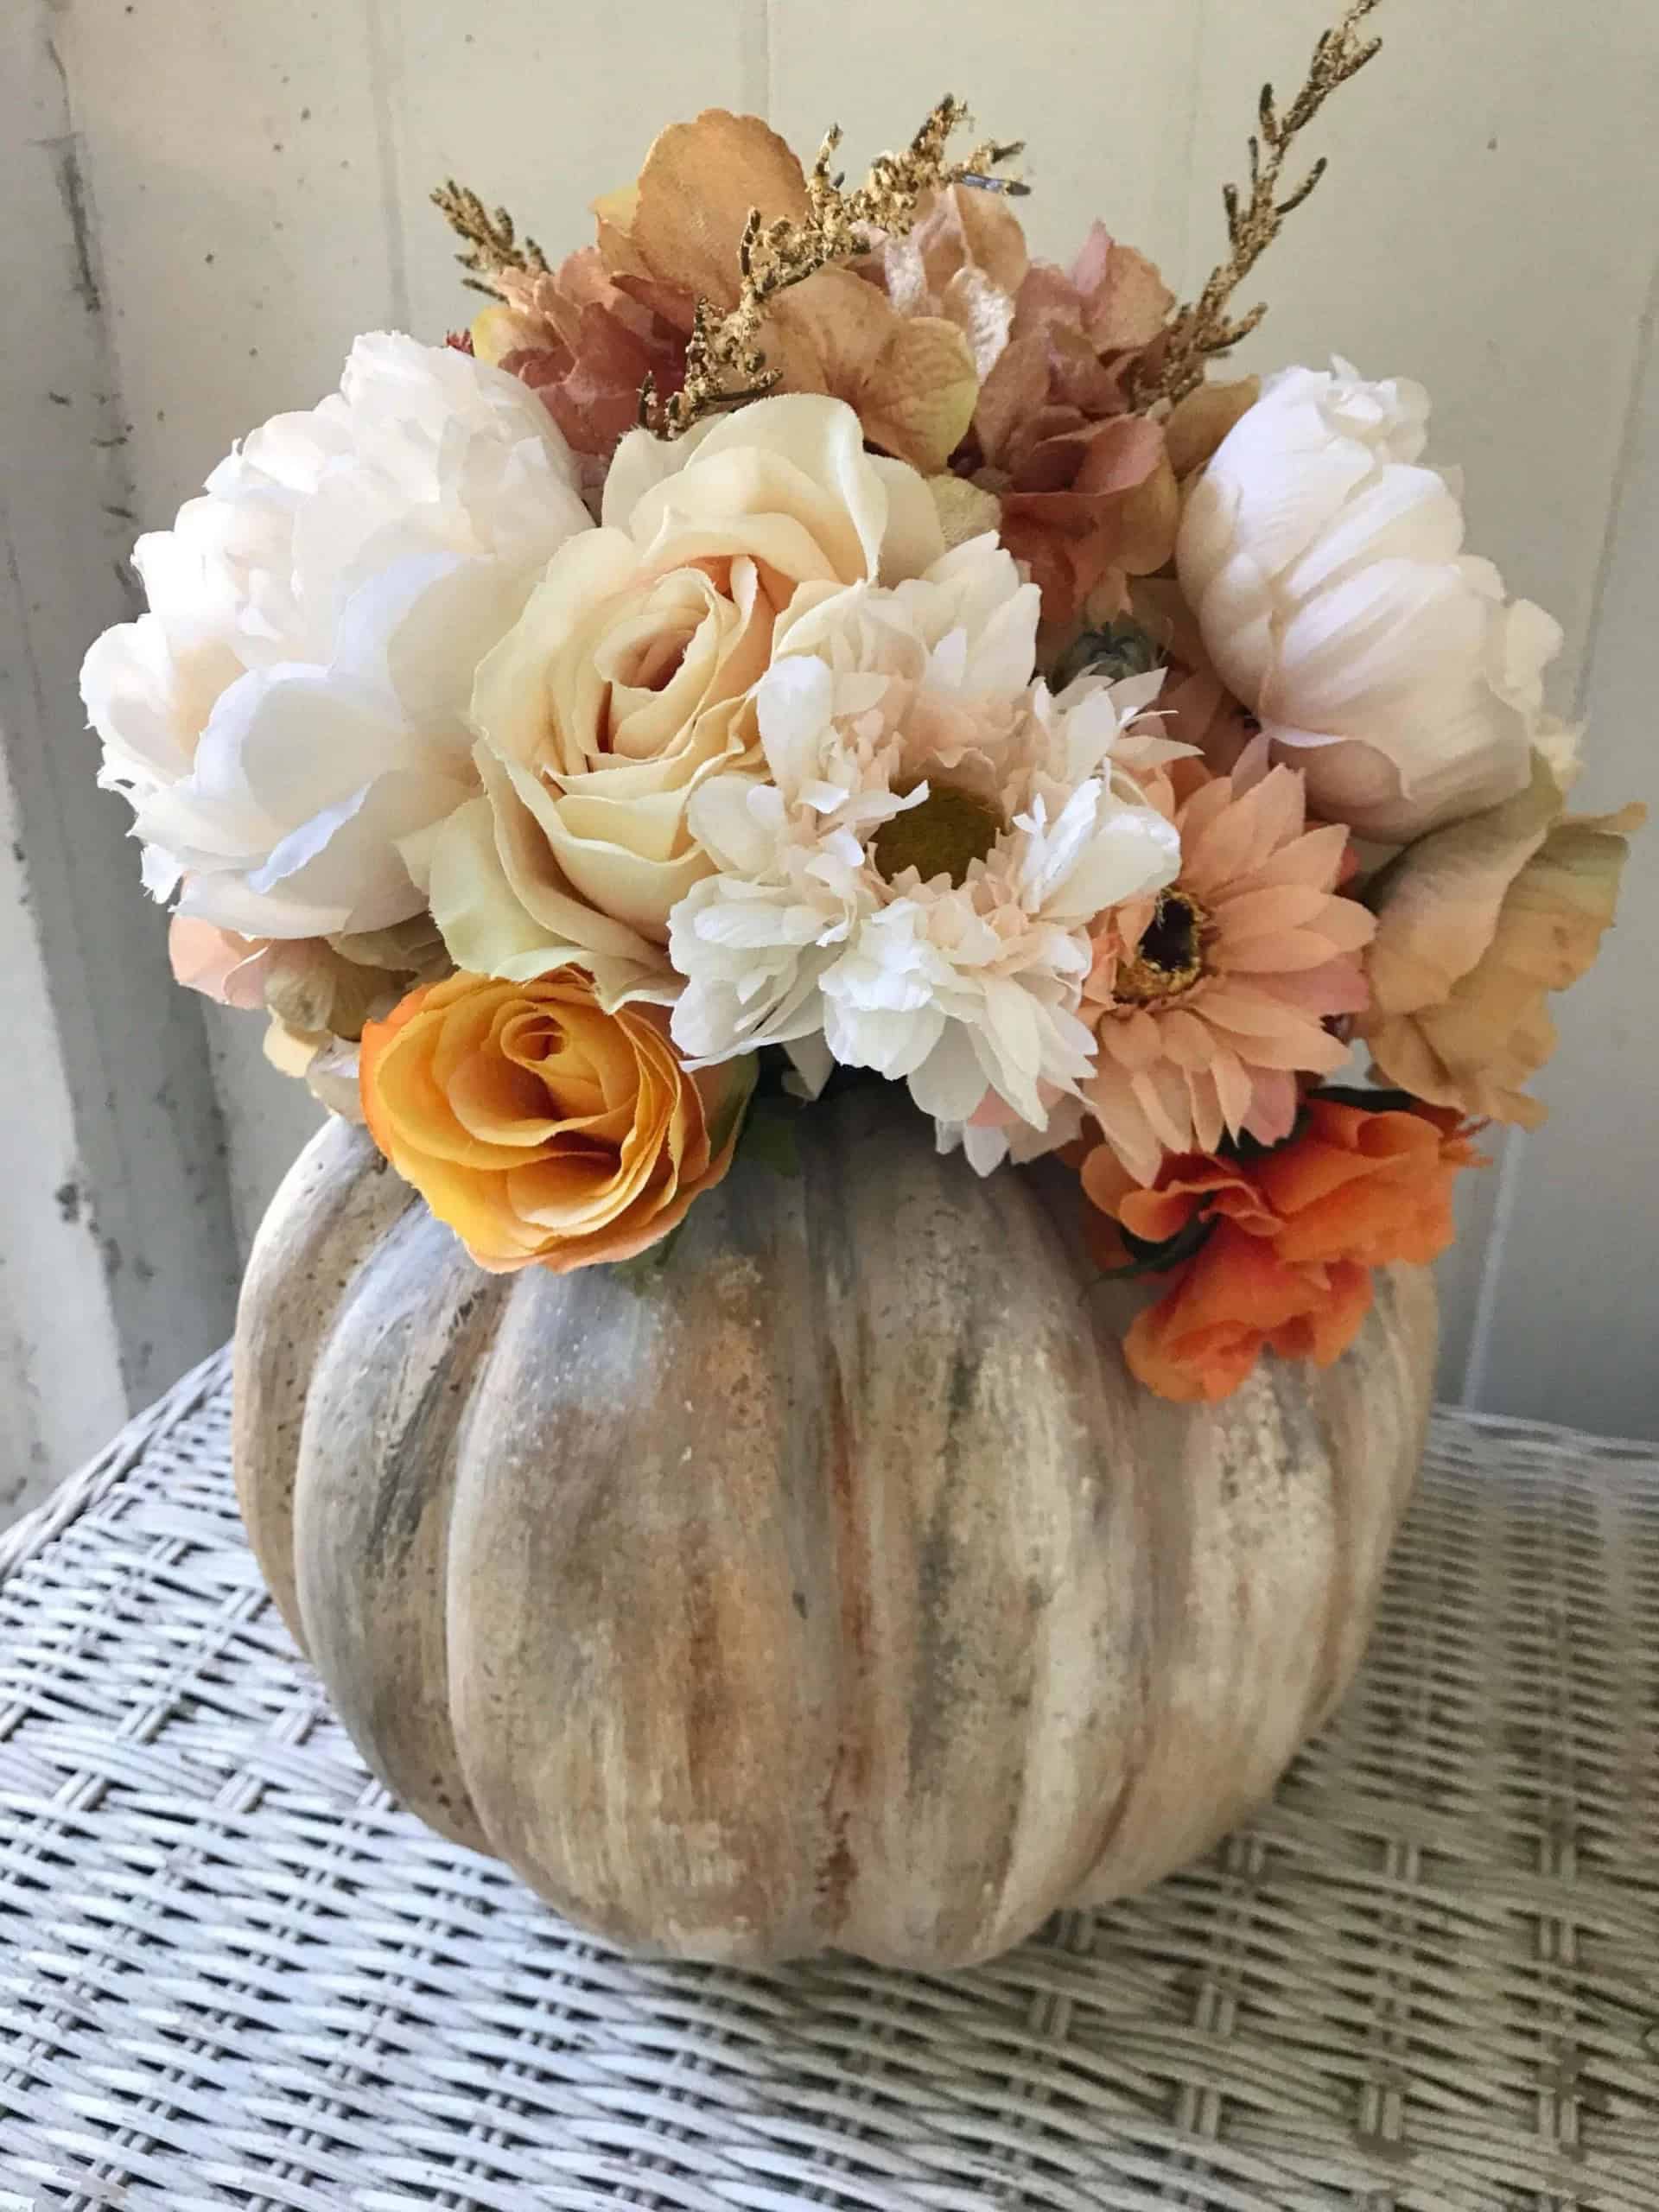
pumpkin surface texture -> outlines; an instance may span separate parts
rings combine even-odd
[[[1171,1405],[1131,1380],[1118,1346],[1135,1294],[1099,1281],[1064,1211],[1065,1179],[1027,1170],[980,1180],[886,1087],[852,1092],[800,1119],[798,1175],[744,1159],[695,1209],[662,1268],[486,1275],[354,1127],[332,1122],[294,1166],[259,1232],[242,1298],[237,1343],[236,1466],[244,1518],[270,1587],[368,1763],[404,1804],[450,1839],[498,1855],[570,1919],[627,1946],[755,1964],[830,1948],[933,1968],[983,1959],[1018,1942],[1058,1907],[1128,1893],[1202,1853],[1263,1797],[1350,1682],[1421,1451],[1433,1369],[1436,1309],[1426,1270],[1389,1269],[1356,1345],[1330,1370],[1268,1359],[1221,1406]]]

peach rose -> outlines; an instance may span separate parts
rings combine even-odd
[[[518,623],[478,669],[471,709],[486,798],[461,807],[410,859],[458,967],[523,979],[575,958],[595,976],[604,1004],[676,995],[664,948],[669,912],[713,866],[688,826],[687,804],[707,777],[758,759],[753,688],[771,661],[773,628],[801,586],[898,581],[920,574],[944,549],[926,483],[905,464],[867,454],[858,416],[838,400],[791,395],[760,402],[671,445],[638,431],[623,442],[607,480],[601,524],[550,563]]]
[[[461,1238],[479,1266],[500,1274],[537,1263],[556,1273],[630,1257],[659,1241],[678,1224],[695,1198],[726,1175],[755,1076],[753,1058],[691,1074],[683,1065],[654,1007],[605,1013],[587,976],[570,969],[521,985],[463,972],[416,991],[364,1033],[360,1091],[366,1125],[386,1159]]]

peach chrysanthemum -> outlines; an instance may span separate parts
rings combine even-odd
[[[1363,906],[1338,893],[1348,837],[1341,825],[1307,826],[1302,776],[1289,766],[1268,766],[1266,745],[1255,742],[1229,775],[1212,775],[1194,760],[1148,779],[1147,797],[1179,830],[1182,856],[1178,879],[1155,897],[1130,901],[1102,918],[1083,1012],[1094,1019],[1099,1055],[1083,1093],[1107,1141],[1137,1181],[1152,1184],[1166,1153],[1213,1152],[1226,1135],[1278,1142],[1294,1127],[1300,1075],[1328,1076],[1344,1065],[1347,1047],[1324,1025],[1366,1006],[1367,989],[1358,955],[1374,933],[1375,919]]]

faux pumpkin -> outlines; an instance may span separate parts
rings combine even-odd
[[[1271,1360],[1218,1408],[1171,1406],[1132,1382],[1120,1357],[1124,1294],[1099,1285],[1040,1173],[976,1179],[959,1159],[937,1157],[926,1122],[880,1090],[855,1093],[801,1121],[798,1177],[745,1160],[696,1208],[664,1268],[486,1276],[353,1128],[334,1122],[311,1143],[271,1206],[248,1269],[237,1339],[236,1460],[242,1510],[267,1580],[367,1761],[404,1802],[448,1837],[499,1856],[569,1917],[624,1944],[753,1963],[832,1948],[934,1968],[985,1958],[1017,1942],[1059,1905],[1124,1894],[1200,1853],[1262,1798],[1347,1686],[1364,1643],[1389,1545],[1419,1459],[1433,1370],[1435,1302],[1425,1272],[1392,1270],[1356,1347],[1327,1373]]]

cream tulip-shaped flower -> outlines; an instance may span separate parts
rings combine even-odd
[[[626,995],[672,996],[676,987],[664,950],[670,912],[713,867],[688,817],[693,795],[716,772],[753,766],[760,756],[753,690],[772,661],[774,632],[799,592],[914,576],[943,552],[943,536],[925,481],[907,466],[867,454],[857,416],[840,401],[801,394],[764,401],[673,444],[636,432],[621,443],[606,484],[601,527],[556,552],[515,626],[479,670],[472,710],[486,799],[462,810],[419,854],[436,918],[461,967],[521,979],[574,959],[590,968],[607,1003]]]
[[[1542,673],[1560,646],[1559,626],[1531,602],[1510,602],[1491,563],[1463,554],[1464,514],[1453,482],[1421,462],[1429,404],[1421,386],[1404,380],[1370,383],[1339,359],[1329,373],[1294,367],[1273,378],[1224,441],[1189,496],[1177,544],[1179,575],[1216,669],[1260,721],[1281,756],[1305,773],[1311,807],[1370,839],[1402,843],[1524,789],[1535,743],[1558,741],[1543,726]]]

